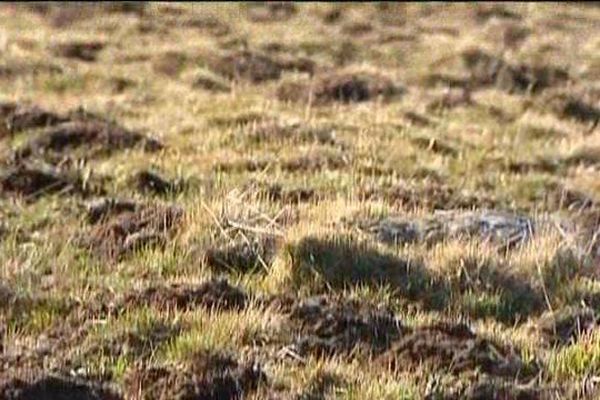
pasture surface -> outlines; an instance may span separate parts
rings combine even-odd
[[[108,3],[86,4],[29,3],[0,5],[0,399],[586,399],[600,397],[600,143],[600,10],[596,4],[257,4]]]

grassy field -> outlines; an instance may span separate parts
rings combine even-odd
[[[590,399],[600,395],[600,229],[600,8],[594,5],[540,4],[215,4],[119,3],[66,5],[46,4],[1,4],[0,10],[0,399]]]

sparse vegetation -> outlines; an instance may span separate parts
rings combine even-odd
[[[0,400],[55,399],[436,399],[586,399],[600,397],[600,274],[600,8],[582,4],[508,4],[306,3],[201,4],[116,2],[108,4],[18,3],[0,4]]]

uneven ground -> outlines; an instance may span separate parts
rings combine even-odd
[[[600,8],[594,5],[290,4],[249,5],[113,4],[100,5],[4,4],[0,10],[0,399],[577,399],[600,397],[600,277]]]

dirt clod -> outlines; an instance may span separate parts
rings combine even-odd
[[[27,382],[19,379],[14,379],[1,384],[0,389],[0,398],[4,400],[55,400],[59,399],[86,400],[121,400],[121,396],[100,384],[76,379],[53,376],[44,376],[31,382]]]
[[[88,222],[94,224],[98,222],[102,219],[109,218],[116,215],[127,212],[133,212],[138,209],[142,205],[140,205],[134,201],[109,198],[105,198],[97,200],[91,202],[86,205],[87,216]]]
[[[295,204],[309,201],[314,198],[315,198],[316,194],[314,190],[309,188],[285,188],[278,184],[274,184],[261,188],[260,193],[270,200],[273,201],[277,201],[288,204]]]
[[[8,133],[17,133],[29,129],[46,127],[60,123],[65,122],[67,118],[33,105],[14,103],[0,103],[0,137]]]
[[[390,310],[356,301],[341,301],[337,302],[323,297],[316,297],[299,301],[292,305],[289,311],[289,317],[298,332],[293,346],[301,354],[331,355],[338,354],[349,354],[356,350],[363,352],[378,353],[385,350],[391,342],[399,337],[404,330],[399,320],[396,319]]]
[[[147,151],[157,151],[163,148],[162,144],[156,140],[147,137],[137,132],[130,131],[115,124],[102,121],[94,120],[92,121],[75,121],[62,123],[45,129],[38,137],[32,139],[16,151],[15,158],[22,159],[37,155],[43,155],[50,161],[70,153],[77,149],[84,148],[88,155],[103,154],[109,154],[115,151],[132,148],[140,145]]]
[[[157,195],[165,195],[171,193],[178,193],[182,188],[181,182],[175,182],[169,181],[152,171],[144,170],[135,174],[133,181],[140,192],[147,193],[153,193]]]
[[[597,126],[600,119],[600,108],[584,100],[573,95],[562,93],[556,93],[558,94],[551,95],[549,99],[546,99],[545,103],[549,104],[551,109],[559,116],[563,118],[571,118],[584,123],[591,123],[595,126]]]
[[[238,310],[244,309],[249,300],[248,296],[241,288],[232,286],[229,283],[226,279],[218,279],[204,282],[198,285],[184,285],[156,286],[148,288],[142,291],[132,293],[126,296],[121,304],[126,307],[132,306],[149,305],[163,309],[184,309],[197,306],[201,306],[209,309]]]
[[[14,194],[30,198],[36,198],[43,195],[60,192],[67,193],[86,193],[94,190],[91,188],[87,188],[78,174],[74,172],[66,171],[47,165],[40,166],[20,164],[11,168],[0,176],[0,192]]]
[[[403,370],[424,363],[437,370],[445,370],[449,372],[456,373],[467,371],[480,371],[491,375],[509,377],[523,376],[528,371],[525,364],[513,349],[506,348],[490,340],[480,337],[473,332],[465,325],[439,324],[428,327],[421,327],[406,335],[396,342],[391,349],[380,357],[379,361],[395,370]]]
[[[245,235],[232,240],[228,243],[221,246],[215,246],[206,250],[204,257],[205,263],[212,268],[218,270],[230,270],[246,272],[268,268],[272,261],[275,255],[277,247],[275,239],[269,236],[263,236],[249,237]]]
[[[266,376],[259,364],[250,360],[243,362],[236,360],[229,354],[205,351],[200,351],[193,355],[185,366],[178,368],[156,367],[144,369],[136,368],[126,376],[126,385],[131,393],[141,393],[144,400],[160,400],[175,399],[182,400],[191,399],[214,400],[241,400],[257,389],[259,385],[266,382]]]
[[[110,259],[120,259],[142,248],[149,247],[165,246],[168,242],[182,220],[183,210],[175,206],[146,206],[138,207],[132,212],[130,205],[122,205],[117,204],[113,207],[105,205],[104,212],[101,205],[88,215],[93,215],[92,220],[104,215],[117,214],[103,219],[80,237],[79,243],[82,247],[87,248],[102,257]],[[117,210],[124,212],[116,214]]]
[[[280,85],[277,94],[280,100],[289,101],[312,101],[318,104],[334,102],[349,103],[363,102],[375,99],[381,97],[386,99],[403,93],[404,91],[402,87],[396,84],[389,78],[383,75],[363,72],[361,73],[341,72],[343,73],[332,73],[318,77],[314,85],[298,82],[285,82]]]
[[[94,41],[92,42],[70,42],[57,44],[53,46],[52,50],[54,54],[60,57],[76,59],[89,62],[95,61],[99,52],[105,47],[105,43]]]

